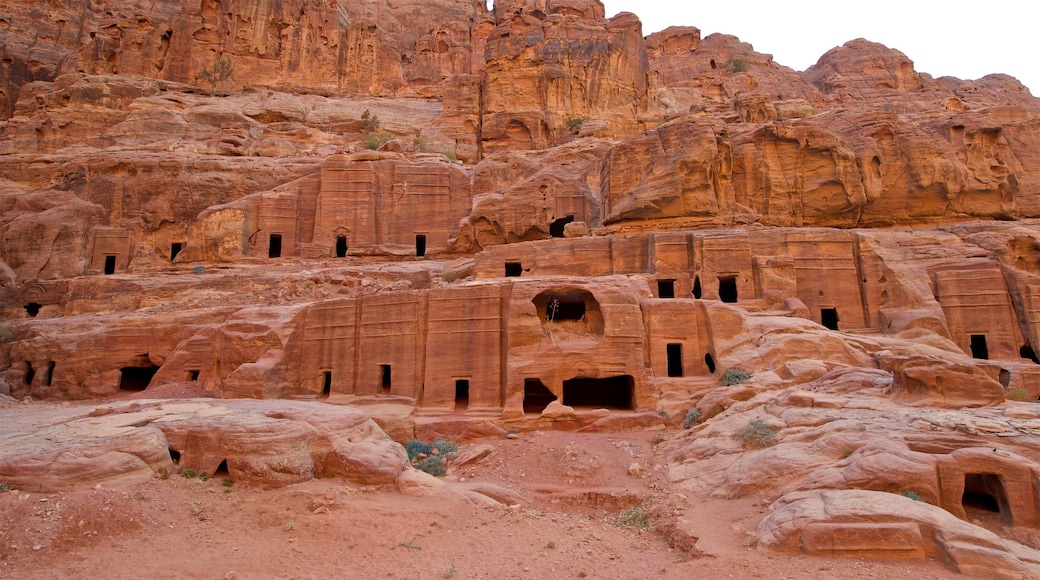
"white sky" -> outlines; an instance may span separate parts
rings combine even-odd
[[[1040,96],[1040,24],[1033,11],[1040,7],[1030,0],[870,0],[866,2],[841,2],[833,0],[711,0],[707,1],[645,0],[603,0],[608,18],[622,11],[637,13],[643,23],[644,36],[675,24],[699,27],[703,38],[716,32],[734,35],[753,46],[757,52],[771,54],[777,63],[802,71],[814,64],[828,50],[855,38],[864,38],[900,50],[914,62],[916,71],[936,76],[952,76],[972,80],[993,73],[1010,74],[1027,86],[1035,96]]]

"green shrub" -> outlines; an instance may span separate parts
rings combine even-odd
[[[1017,401],[1028,401],[1030,398],[1028,392],[1024,389],[1020,387],[1014,387],[1007,390],[1006,395],[1006,400]]]
[[[365,147],[371,150],[377,150],[385,144],[393,139],[393,135],[386,131],[381,130],[373,132],[367,134],[364,139],[364,143]]]
[[[12,488],[8,482],[4,481],[0,481],[0,492],[8,492],[12,491]]]
[[[432,448],[429,444],[417,439],[412,439],[406,443],[405,448],[410,462],[420,455],[430,455]]]
[[[457,155],[454,151],[450,150],[445,150],[440,153],[448,158],[453,163],[458,161]]]
[[[698,424],[702,416],[702,414],[698,409],[694,408],[690,408],[687,412],[683,425],[685,429],[689,429],[693,427]]]
[[[431,450],[436,449],[439,455],[444,456],[453,453],[457,451],[457,446],[452,440],[444,438],[437,438],[430,446]]]
[[[572,118],[567,120],[567,124],[568,128],[573,131],[581,127],[583,123],[588,119],[585,118]]]
[[[923,501],[920,495],[915,492],[911,490],[904,490],[900,493],[905,497],[915,501]]]
[[[748,71],[748,63],[743,59],[735,57],[730,57],[725,64],[725,69],[731,73],[740,73]]]
[[[188,467],[190,468],[187,468],[183,471],[182,476],[186,478],[192,478],[196,477],[197,473],[195,469]]]
[[[221,483],[224,487],[229,488],[233,486],[234,482],[235,481],[231,478],[229,477],[226,477],[222,478]]]
[[[414,138],[413,144],[413,148],[417,151],[424,152],[428,152],[430,141],[428,137],[424,135],[420,135]]]
[[[369,113],[371,112],[367,109],[362,112],[361,118],[362,128],[365,133],[373,133],[381,128],[381,122],[376,115]]]
[[[226,58],[218,54],[211,65],[202,69],[198,74],[199,79],[209,84],[214,88],[220,82],[231,78],[234,72],[233,65],[230,56]]]
[[[765,448],[774,445],[776,442],[777,429],[769,426],[763,421],[759,419],[755,419],[748,424],[744,429],[734,434],[734,438],[739,439],[745,448]]]
[[[754,375],[750,372],[742,369],[733,368],[726,371],[723,376],[723,382],[724,386],[731,386],[746,383]]]
[[[619,517],[618,523],[622,526],[640,529],[646,529],[649,525],[649,516],[641,505],[636,505],[623,512]]]
[[[414,468],[425,472],[436,477],[442,476],[446,474],[446,469],[440,456],[432,455],[415,463]]]

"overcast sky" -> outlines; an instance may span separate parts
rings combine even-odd
[[[973,80],[991,73],[1004,73],[1014,76],[1036,96],[1040,95],[1040,24],[1031,14],[1038,6],[1026,0],[944,0],[872,0],[868,2],[848,3],[819,0],[743,0],[737,1],[603,0],[608,18],[622,11],[634,12],[642,20],[644,35],[675,25],[695,26],[701,30],[702,38],[716,32],[734,35],[753,46],[757,52],[771,54],[778,63],[801,71],[816,63],[825,52],[852,39],[863,38],[900,50],[914,62],[916,71],[936,76],[952,76]]]

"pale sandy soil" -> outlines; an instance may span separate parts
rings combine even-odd
[[[525,499],[519,507],[484,508],[460,499],[409,497],[391,489],[357,487],[332,478],[274,490],[173,476],[165,480],[55,494],[0,493],[0,578],[329,578],[603,578],[612,580],[634,578],[898,578],[937,579],[957,576],[938,562],[814,558],[760,551],[750,535],[773,497],[749,497],[727,500],[680,493],[665,483],[663,459],[654,442],[662,434],[643,432],[585,434],[562,432],[535,432],[515,438],[473,442],[492,444],[498,451],[479,464],[458,469],[447,479],[491,482],[518,491]],[[699,540],[693,550],[679,541],[674,549],[660,530],[674,520]],[[618,517],[636,502],[649,516],[649,529],[620,526]],[[629,475],[630,464],[638,463],[644,475]]]

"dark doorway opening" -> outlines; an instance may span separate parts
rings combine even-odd
[[[962,504],[966,511],[971,510],[978,510],[997,513],[1001,514],[1006,523],[1011,523],[1011,516],[1003,481],[998,474],[965,474],[964,492],[962,498]]]
[[[674,280],[657,280],[658,290],[658,297],[664,299],[675,299]]]
[[[821,311],[821,323],[826,329],[837,331],[838,329],[839,318],[836,308],[823,308]]]
[[[717,65],[715,60],[713,59],[711,59],[709,64],[711,69],[717,69]]]
[[[25,304],[24,308],[29,317],[34,317],[38,315],[41,308],[41,306],[39,303],[32,302]]]
[[[336,240],[335,250],[337,258],[342,258],[346,257],[348,249],[347,240],[346,236],[338,236]]]
[[[718,276],[719,288],[719,296],[721,301],[725,303],[736,303],[738,299],[737,280],[736,276]]]
[[[468,409],[469,401],[469,380],[465,379],[459,379],[455,381],[455,402],[454,411],[464,411]]]
[[[391,391],[391,365],[385,364],[380,366],[380,383],[382,394],[389,394]]]
[[[221,478],[230,477],[230,474],[226,458],[218,466],[214,472],[212,478]]]
[[[323,371],[323,384],[322,397],[326,398],[330,396],[331,392],[332,384],[332,371]]]
[[[564,237],[565,226],[570,223],[574,222],[574,215],[569,215],[565,217],[557,219],[550,224],[550,237],[560,238]]]
[[[591,407],[621,410],[634,410],[634,378],[628,375],[614,377],[604,378],[588,378],[580,377],[564,381],[563,386],[563,405],[578,407]]]
[[[169,448],[169,453],[171,461],[175,466],[179,464],[181,459],[181,453],[173,448]]]
[[[554,394],[544,385],[540,379],[525,379],[524,384],[524,396],[523,407],[525,413],[529,413],[540,414],[550,402],[557,400],[558,397]]]
[[[692,292],[694,299],[702,299],[702,290],[701,281],[698,275],[694,280]]]
[[[52,386],[53,376],[56,365],[55,361],[50,361],[47,366],[46,374],[46,378],[45,385],[48,386]]]
[[[35,371],[33,367],[31,362],[27,361],[26,362],[27,369],[23,378],[24,384],[27,385],[31,385],[35,377]]]
[[[546,321],[565,321],[567,320],[578,321],[585,319],[586,315],[586,307],[584,298],[580,292],[574,292],[570,293],[553,295],[546,304]]]
[[[415,239],[416,257],[424,257],[426,253],[426,235],[416,235]]]
[[[171,244],[170,258],[171,262],[174,261],[181,251],[182,251],[183,247],[182,243],[178,242],[175,242]]]
[[[280,258],[282,250],[282,235],[278,234],[271,234],[269,238],[269,247],[268,258]]]
[[[667,372],[669,377],[683,377],[682,345],[678,343],[673,343],[666,346],[667,362]]]
[[[522,275],[522,264],[518,262],[507,262],[504,267],[505,271],[505,277],[518,277]]]
[[[188,379],[193,382],[198,381],[200,374],[200,370],[188,370]]]
[[[111,275],[115,273],[116,261],[116,256],[110,255],[105,257],[104,272],[105,275]]]
[[[707,353],[704,358],[704,361],[710,373],[715,374],[716,366],[712,356],[710,353]]]
[[[1001,368],[999,372],[998,379],[1002,386],[1006,389],[1009,387],[1011,380],[1011,373],[1006,369]]]
[[[153,366],[146,366],[124,367],[120,369],[121,375],[119,386],[119,390],[124,391],[141,391],[145,390],[160,367],[152,365]]]
[[[978,359],[988,360],[988,348],[986,338],[986,336],[981,334],[975,334],[970,336],[970,348],[972,357]]]
[[[1020,349],[1020,357],[1022,358],[1031,360],[1034,364],[1040,364],[1040,358],[1038,358],[1037,354],[1034,350],[1029,344],[1024,344]]]

